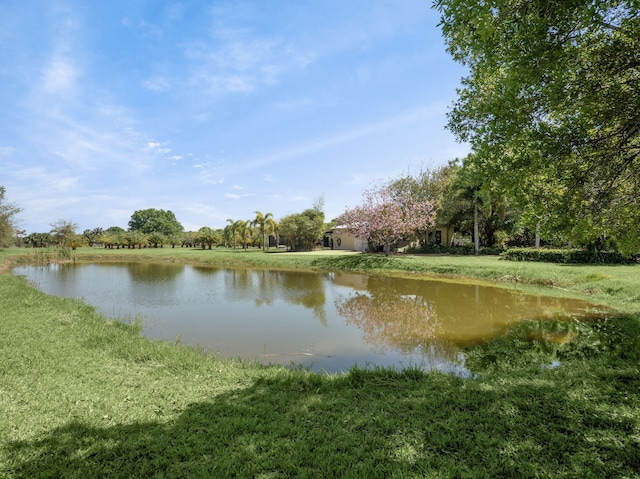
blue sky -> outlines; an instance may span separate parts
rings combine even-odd
[[[7,199],[21,207],[21,225],[28,233],[49,231],[51,224],[63,218],[77,223],[80,231],[87,228],[117,226],[125,228],[134,210],[153,208],[172,210],[187,231],[203,226],[224,227],[227,219],[252,219],[256,210],[273,213],[276,218],[303,211],[323,196],[327,221],[360,202],[362,189],[407,172],[437,167],[469,151],[443,127],[464,70],[448,57],[430,0],[318,0],[188,1],[174,2],[123,0],[3,0],[0,4],[0,184],[7,188]]]

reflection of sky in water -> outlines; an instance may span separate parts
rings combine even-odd
[[[137,263],[132,264],[61,265],[16,268],[15,273],[25,275],[47,293],[61,296],[82,298],[110,317],[143,317],[143,334],[147,337],[200,345],[223,356],[240,357],[281,364],[301,364],[316,370],[336,371],[345,370],[355,364],[362,366],[422,367],[466,374],[459,346],[481,342],[505,330],[509,325],[526,318],[539,319],[583,314],[589,305],[583,302],[525,295],[503,289],[474,285],[340,273],[313,273],[239,269],[235,270],[174,265]]]

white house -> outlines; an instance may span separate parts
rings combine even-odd
[[[363,252],[367,250],[367,240],[356,237],[343,226],[337,226],[325,232],[325,236],[326,240],[324,245],[330,247],[335,250],[341,250],[358,251]]]
[[[368,245],[367,239],[357,238],[343,226],[337,226],[325,232],[325,237],[324,246],[337,250],[344,250],[366,252]],[[456,245],[466,243],[465,239],[457,238],[453,226],[446,226],[436,225],[429,233],[429,242],[434,244],[449,245],[455,244]],[[405,246],[410,243],[404,242],[400,246]]]

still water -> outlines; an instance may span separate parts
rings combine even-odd
[[[355,364],[436,369],[467,375],[460,347],[481,343],[505,332],[509,326],[525,319],[549,319],[596,318],[592,305],[581,301],[529,295],[495,287],[418,279],[405,279],[345,273],[318,273],[201,267],[185,265],[119,263],[107,264],[34,266],[16,268],[13,273],[25,276],[44,292],[57,296],[81,298],[109,317],[140,317],[145,337],[199,345],[224,357],[237,357],[285,365],[298,364],[316,371],[338,372],[346,370]]]

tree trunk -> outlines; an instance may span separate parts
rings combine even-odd
[[[478,213],[478,201],[477,196],[474,201],[474,237],[475,255],[479,254],[479,236]]]
[[[537,222],[535,229],[535,248],[538,249],[540,248],[540,233],[539,235],[540,229],[540,222]]]

